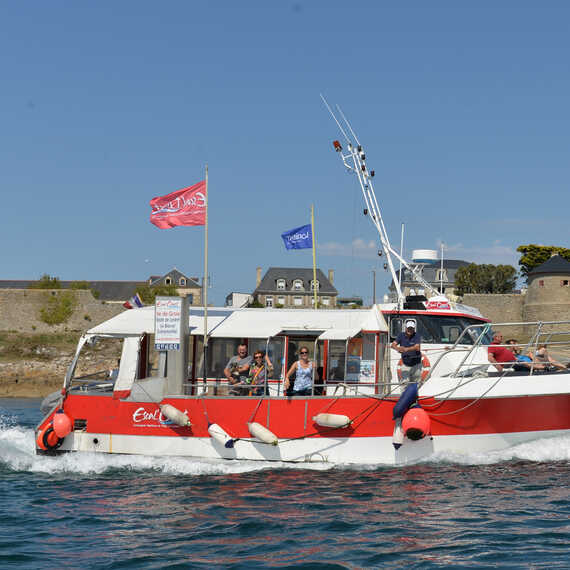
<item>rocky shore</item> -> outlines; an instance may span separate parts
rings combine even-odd
[[[41,361],[11,362],[0,362],[0,397],[15,397],[38,398],[43,397],[61,388],[70,359],[61,357],[51,362]]]

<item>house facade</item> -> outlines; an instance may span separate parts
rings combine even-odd
[[[258,267],[256,277],[256,287],[252,294],[253,299],[265,307],[314,308],[314,293],[316,289],[318,306],[322,308],[336,308],[338,292],[333,285],[334,271],[328,270],[328,278],[320,269],[316,269],[316,281],[312,268],[294,268],[270,267],[262,278],[262,268]]]
[[[178,294],[182,297],[189,297],[190,305],[197,306],[202,305],[202,288],[198,281],[199,277],[188,277],[175,268],[174,268],[166,274],[161,276],[150,276],[147,283],[150,287],[163,286],[169,286],[173,285],[176,287]]]
[[[470,265],[470,262],[461,260],[443,259],[443,268],[440,260],[434,263],[415,264],[418,268],[423,279],[429,283],[434,288],[452,299],[454,294],[455,284],[455,275],[458,269]],[[402,269],[402,291],[404,295],[424,295],[430,298],[431,292],[427,291],[416,281],[413,278],[410,270],[406,269]],[[396,290],[393,280],[389,287],[390,292],[395,296]]]

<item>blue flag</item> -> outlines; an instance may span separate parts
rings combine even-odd
[[[286,249],[297,249],[312,248],[312,233],[311,224],[303,226],[284,232],[281,236],[284,242]]]

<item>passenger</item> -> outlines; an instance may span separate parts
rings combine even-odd
[[[248,383],[250,387],[250,394],[254,396],[260,396],[268,393],[267,386],[267,372],[271,373],[273,371],[273,367],[269,358],[263,351],[255,351],[253,358],[253,363],[250,368],[249,372]]]
[[[519,371],[536,370],[544,370],[544,365],[539,363],[533,362],[532,358],[526,355],[522,354],[522,351],[516,339],[510,339],[506,341],[506,344],[512,346],[512,350],[515,356],[516,360],[514,365],[514,369]]]
[[[108,373],[108,379],[113,383],[117,380],[119,372],[120,364],[120,357],[117,361],[117,366],[114,368],[109,370]]]
[[[512,368],[513,364],[516,360],[515,354],[510,350],[502,345],[503,339],[502,333],[496,332],[493,337],[493,340],[491,344],[488,348],[488,359],[490,363],[494,365],[499,372],[503,372],[504,368]]]
[[[400,332],[390,347],[402,355],[402,374],[401,378],[402,382],[419,382],[421,379],[422,367],[421,344],[421,337],[416,331],[416,322],[410,319],[405,322],[405,332]]]
[[[302,346],[299,351],[300,359],[292,364],[287,373],[284,385],[285,391],[287,395],[298,396],[311,395],[312,389],[312,381],[314,362],[309,360],[309,352],[307,346]],[[294,384],[291,391],[290,389],[291,383],[291,375],[296,374]]]
[[[229,394],[234,395],[244,395],[248,393],[249,387],[247,382],[250,366],[252,362],[252,357],[247,355],[247,348],[245,344],[240,344],[238,347],[238,354],[230,358],[224,370],[224,374],[227,379],[230,386]]]
[[[528,354],[529,357],[534,358],[535,362],[541,363],[546,370],[551,370],[555,368],[561,370],[565,370],[567,367],[562,364],[551,357],[548,352],[547,348],[547,344],[538,344],[538,347],[533,356],[531,350]]]

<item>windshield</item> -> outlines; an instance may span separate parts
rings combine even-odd
[[[416,321],[416,330],[420,335],[423,343],[444,344],[454,344],[461,337],[460,344],[474,344],[487,327],[487,324],[475,319],[461,316],[433,315],[395,315],[390,318],[390,330],[391,338],[395,339],[398,334],[403,330],[403,322],[408,319],[412,319]],[[492,342],[490,327],[485,333],[480,343],[487,345]],[[466,328],[465,334],[461,335]]]

